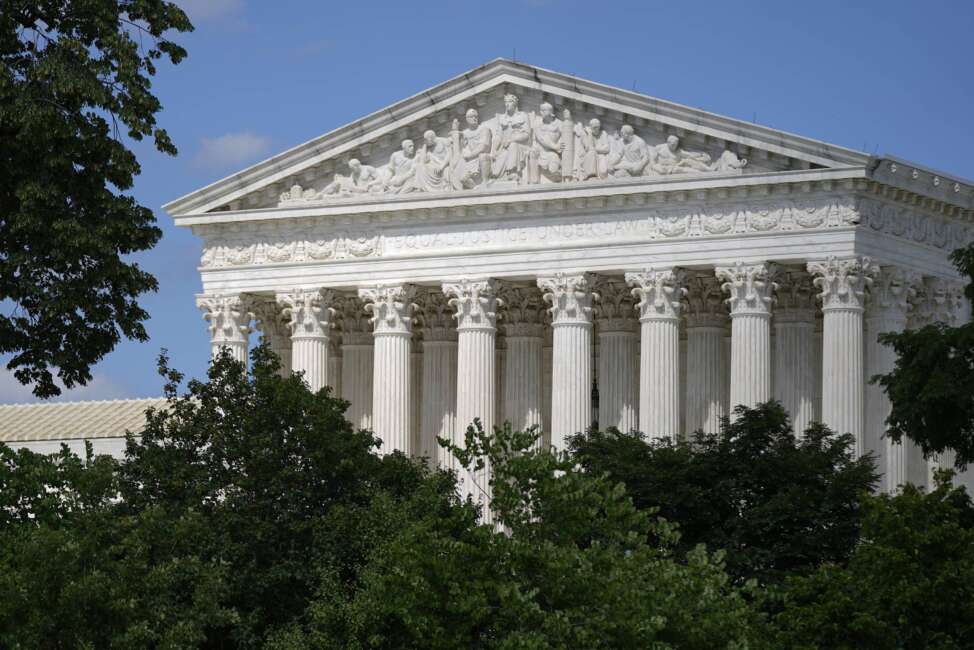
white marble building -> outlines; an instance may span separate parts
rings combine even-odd
[[[973,239],[974,187],[966,181],[898,159],[867,154],[507,60],[498,59],[171,202],[165,208],[178,225],[191,228],[205,243],[199,269],[204,290],[197,297],[216,349],[226,347],[243,360],[254,329],[315,388],[328,385],[351,403],[349,419],[376,432],[389,449],[444,459],[434,437],[457,438],[475,417],[488,426],[508,420],[516,427],[540,425],[553,446],[594,423],[666,437],[700,429],[713,432],[732,406],[779,398],[800,430],[815,419],[855,436],[858,450],[876,453],[887,488],[909,480],[923,484],[932,466],[910,445],[891,445],[882,435],[888,402],[866,378],[892,367],[892,351],[876,343],[877,334],[938,320],[955,323],[969,317],[960,279],[948,260],[949,251]]]

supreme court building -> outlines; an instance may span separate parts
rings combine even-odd
[[[243,361],[254,329],[313,389],[328,385],[351,404],[347,417],[383,439],[382,451],[398,450],[447,462],[435,437],[459,439],[475,417],[487,427],[509,420],[517,428],[541,426],[546,442],[561,448],[567,436],[593,425],[640,430],[652,438],[715,430],[734,405],[780,399],[800,433],[814,419],[855,437],[857,451],[876,454],[885,490],[907,481],[926,485],[931,469],[952,459],[925,459],[911,444],[893,445],[883,435],[889,401],[867,378],[892,368],[894,352],[876,342],[878,334],[939,321],[956,324],[970,317],[961,279],[947,258],[952,250],[973,240],[974,187],[966,181],[898,159],[874,156],[508,60],[495,60],[166,204],[172,218],[204,240],[197,299],[215,351],[225,347]]]

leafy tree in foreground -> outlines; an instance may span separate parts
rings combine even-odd
[[[936,323],[917,330],[883,334],[880,339],[896,351],[897,361],[893,371],[876,379],[886,392],[893,405],[887,421],[887,435],[896,442],[906,436],[918,444],[926,455],[952,449],[956,451],[956,464],[962,468],[974,461],[974,321],[957,327]],[[973,281],[964,288],[967,299],[974,299],[974,245],[953,252],[951,258],[958,270]]]
[[[284,630],[270,646],[277,649],[318,648],[742,648],[756,635],[757,621],[716,558],[697,547],[680,563],[669,550],[678,537],[673,525],[636,510],[620,484],[578,469],[568,455],[536,450],[537,434],[500,429],[488,436],[478,425],[467,430],[465,447],[452,449],[467,470],[486,462],[493,468],[493,513],[502,533],[488,526],[475,526],[466,512],[457,510],[436,518],[415,520],[374,550],[363,572],[362,587],[347,603],[336,603],[334,582],[325,581],[309,611],[307,627]]]
[[[799,440],[793,435],[787,414],[776,401],[752,408],[737,407],[734,421],[725,421],[719,435],[695,434],[689,441],[646,441],[641,433],[592,432],[572,438],[570,447],[576,462],[593,474],[605,473],[612,480],[622,482],[640,510],[658,509],[661,516],[678,524],[681,535],[676,554],[685,553],[698,544],[726,552],[727,571],[740,583],[754,577],[762,583],[777,582],[790,573],[811,571],[824,561],[842,562],[850,556],[859,536],[861,494],[871,489],[878,479],[872,458],[851,459],[852,436],[837,436],[821,424],[812,425]]]
[[[0,353],[12,355],[8,365],[20,382],[33,385],[36,396],[59,395],[54,372],[66,387],[91,380],[90,367],[115,347],[121,336],[141,340],[148,338],[142,323],[148,316],[135,300],[158,285],[153,277],[122,256],[151,248],[161,236],[151,211],[120,192],[130,189],[140,168],[133,153],[122,143],[123,134],[135,140],[152,137],[158,151],[174,155],[177,151],[165,131],[155,126],[160,104],[149,88],[160,58],[179,63],[186,51],[166,38],[166,32],[193,29],[182,10],[163,0],[5,0],[0,7],[0,300],[6,304],[0,319]]]
[[[974,508],[966,491],[942,485],[929,494],[909,484],[900,496],[866,496],[864,502],[862,541],[845,567],[828,564],[806,577],[790,578],[780,590],[776,590],[768,597],[767,609],[778,610],[773,622],[778,634],[772,646],[786,648],[888,649],[969,648],[974,637]]]
[[[212,364],[207,382],[190,382],[187,396],[176,396],[179,374],[161,366],[168,378],[168,409],[151,413],[141,441],[129,440],[124,461],[99,458],[86,463],[65,452],[55,458],[4,449],[0,469],[0,494],[7,514],[0,527],[0,647],[255,648],[276,628],[301,618],[325,571],[334,577],[335,598],[346,598],[357,589],[359,572],[372,548],[403,528],[411,519],[460,509],[449,475],[433,473],[400,455],[376,456],[377,441],[369,432],[355,431],[342,415],[347,405],[324,390],[314,395],[298,377],[280,378],[276,360],[263,348],[256,349],[250,373],[226,355]]]

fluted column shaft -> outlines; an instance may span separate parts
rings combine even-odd
[[[633,326],[613,330],[599,320],[599,345],[600,349],[598,375],[599,397],[599,428],[615,427],[624,433],[634,430],[639,426],[638,414],[639,358],[637,350],[639,344],[638,335]]]
[[[626,279],[638,301],[640,328],[639,427],[649,438],[677,437],[680,433],[680,334],[679,329],[686,279],[682,271],[666,268],[648,268],[641,272],[626,274]]]
[[[203,311],[203,318],[207,323],[211,338],[211,357],[217,357],[223,349],[227,350],[232,358],[246,365],[248,361],[248,341],[251,328],[250,323],[255,318],[242,296],[235,294],[203,294],[196,297],[197,307]]]
[[[440,467],[457,470],[455,460],[450,452],[439,447],[437,436],[458,444],[459,440],[455,437],[456,431],[457,388],[458,370],[458,345],[455,331],[453,337],[440,340],[425,339],[423,354],[423,372],[422,381],[423,389],[422,420],[420,442],[420,454],[436,461]]]
[[[864,428],[865,424],[865,387],[863,333],[863,315],[866,290],[877,270],[868,258],[837,259],[833,257],[821,262],[809,262],[808,269],[814,276],[815,285],[819,288],[823,314],[823,356],[822,421],[838,433],[851,433],[855,440],[855,454],[857,458],[865,452]]]
[[[879,342],[879,336],[884,333],[906,330],[911,298],[916,294],[914,286],[920,281],[919,275],[894,267],[882,267],[877,275],[865,316],[866,339],[865,352],[867,366],[866,379],[892,371],[895,365],[896,355],[894,349]],[[867,383],[865,387],[865,419],[864,450],[876,455],[877,469],[882,475],[882,490],[891,494],[909,480],[909,467],[923,462],[922,456],[909,439],[897,443],[886,437],[886,420],[891,410],[891,404],[883,388],[877,384]]]
[[[290,326],[291,350],[291,367],[293,372],[302,373],[310,389],[316,392],[328,384],[329,358],[329,337],[332,317],[335,312],[330,303],[334,301],[334,294],[328,290],[317,291],[296,290],[277,294],[277,301],[282,308],[282,314]]]
[[[727,414],[726,394],[727,388],[727,370],[724,350],[726,331],[726,326],[713,319],[696,319],[688,316],[687,331],[687,373],[686,428],[688,433],[699,431],[707,433],[717,433],[720,429],[721,421]]]
[[[416,290],[408,285],[380,285],[359,290],[359,295],[372,315],[374,343],[373,398],[373,429],[383,442],[380,453],[401,452],[412,455],[411,416],[412,391],[411,351],[413,298]]]
[[[731,320],[730,405],[731,411],[740,405],[752,407],[771,398],[771,369],[770,320],[775,284],[772,280],[776,268],[769,264],[747,265],[739,262],[733,266],[717,267],[716,276],[723,281],[722,290],[730,295],[728,302]]]
[[[341,386],[342,380],[342,358],[340,341],[336,344],[334,335],[329,345],[328,370],[328,376],[329,384],[333,389],[332,393],[334,397],[342,394],[342,390]]]
[[[343,334],[341,394],[342,398],[350,403],[345,417],[358,429],[373,430],[372,409],[373,395],[374,349],[372,334],[358,332]]]
[[[552,327],[553,334],[551,446],[561,450],[566,449],[568,436],[587,430],[592,422],[591,388],[592,384],[592,309],[594,276],[587,274],[560,274],[538,278],[538,284],[545,301],[551,305]]]
[[[505,376],[504,386],[505,392],[505,410],[504,419],[510,422],[514,430],[525,430],[532,427],[542,427],[542,376],[543,338],[540,324],[533,325],[507,326]]]
[[[410,445],[411,453],[417,457],[436,458],[428,453],[428,449],[423,448],[429,444],[428,436],[424,437],[422,433],[422,403],[426,396],[423,390],[423,363],[424,347],[423,343],[414,337],[411,343],[410,352],[410,381],[411,399],[409,404],[410,418],[410,425],[409,430],[411,441]]]
[[[775,316],[775,377],[774,396],[789,414],[791,418],[795,434],[801,436],[815,418],[814,410],[815,376],[814,314],[810,309],[801,313],[780,311]]]
[[[497,284],[494,280],[461,281],[443,284],[443,293],[450,297],[449,303],[456,311],[458,342],[457,377],[457,424],[459,437],[478,418],[487,433],[493,432],[496,400],[496,338]],[[464,488],[467,493],[484,506],[482,513],[485,521],[492,521],[489,505],[491,494],[491,468],[487,464],[480,472],[474,471],[467,475]]]

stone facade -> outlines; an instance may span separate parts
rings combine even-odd
[[[457,440],[475,417],[488,427],[504,419],[519,427],[542,426],[545,443],[563,449],[567,437],[594,424],[641,430],[653,438],[715,430],[735,406],[777,398],[787,406],[800,431],[815,419],[855,436],[857,453],[876,453],[889,490],[906,479],[927,481],[928,463],[907,445],[889,445],[882,434],[888,404],[867,378],[890,367],[892,359],[876,335],[937,320],[956,322],[969,316],[948,253],[974,238],[974,187],[904,161],[865,154],[500,59],[166,205],[178,225],[192,228],[203,240],[201,308],[209,324],[214,349],[229,347],[242,359],[254,325],[313,387],[339,386],[355,424],[374,428],[384,447],[451,463],[435,445],[436,436]],[[487,475],[464,477],[470,494],[489,499]]]

